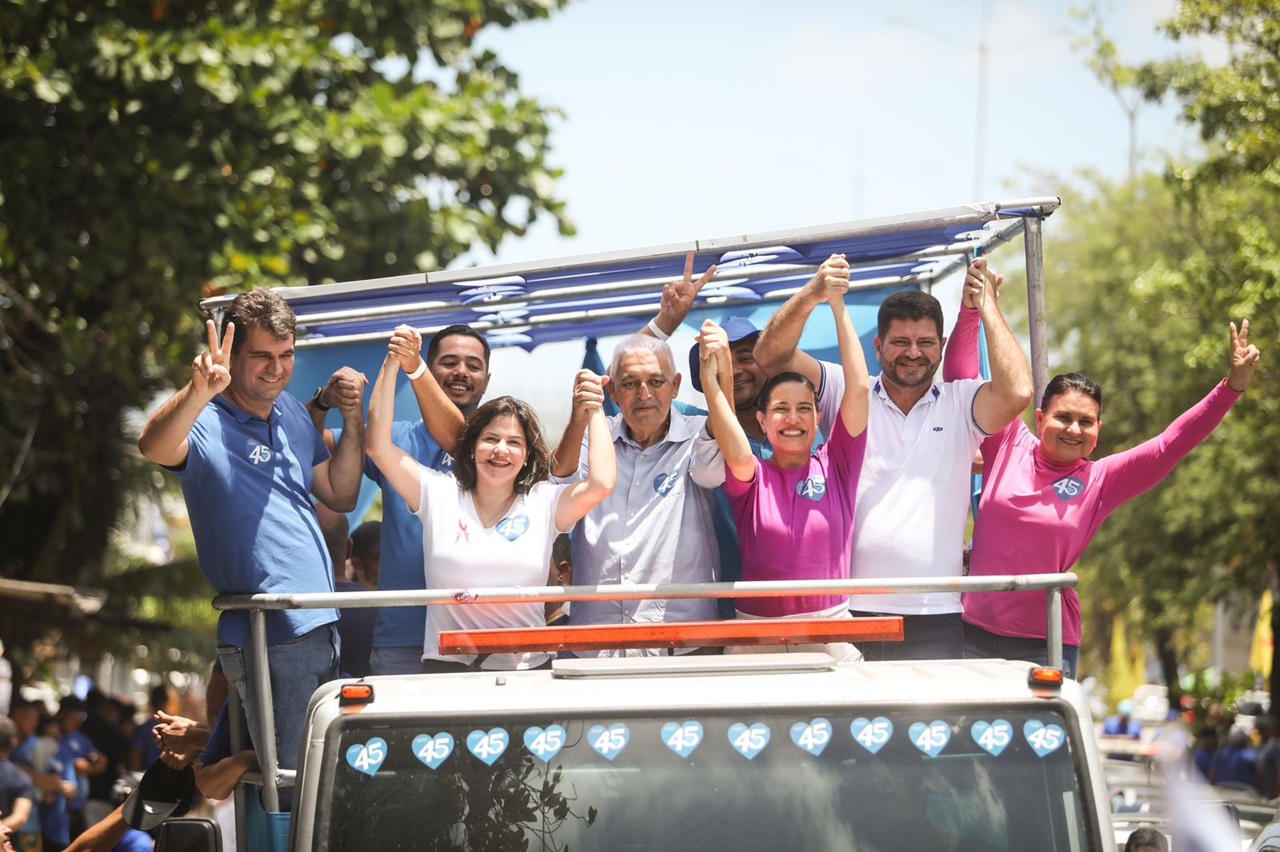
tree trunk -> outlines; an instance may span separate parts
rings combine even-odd
[[[1271,615],[1272,655],[1268,689],[1270,696],[1269,713],[1273,718],[1280,714],[1280,667],[1277,663],[1275,637],[1280,634],[1280,573],[1275,562],[1268,562],[1268,569],[1272,600]]]
[[[1163,678],[1166,684],[1168,700],[1170,708],[1181,713],[1181,692],[1179,676],[1179,660],[1172,630],[1162,627],[1155,630],[1155,641]]]

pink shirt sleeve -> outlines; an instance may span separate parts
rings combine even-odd
[[[1095,472],[1104,476],[1102,509],[1107,513],[1127,501],[1149,490],[1163,480],[1181,460],[1212,433],[1241,395],[1227,387],[1225,379],[1217,384],[1207,396],[1179,417],[1159,435],[1129,450],[1106,457],[1095,464]]]
[[[962,306],[958,314],[956,324],[948,340],[944,354],[943,365],[943,380],[948,382],[963,379],[982,379],[980,368],[979,334],[981,328],[980,311]]]

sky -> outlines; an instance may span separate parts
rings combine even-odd
[[[1120,179],[1127,169],[1129,122],[1114,95],[1097,82],[1072,44],[1082,33],[1065,0],[965,0],[885,3],[866,0],[574,0],[548,20],[485,33],[482,43],[520,75],[521,91],[565,112],[554,126],[552,162],[566,171],[558,186],[579,234],[563,239],[547,226],[501,247],[500,261],[528,260],[928,210],[981,200],[1070,193],[1058,175],[1089,168]],[[1132,0],[1104,6],[1105,21],[1124,57],[1136,61],[1169,54],[1172,43],[1155,33],[1154,22],[1172,12],[1173,0]],[[1143,107],[1136,131],[1147,164],[1154,163],[1153,149],[1192,138],[1177,127],[1173,108]],[[979,116],[979,51],[985,42],[987,58],[985,122]]]
[[[1065,206],[1046,223],[1046,234],[1071,213],[1072,175],[1086,170],[1122,180],[1128,168],[1129,122],[1118,100],[1087,70],[1083,53],[1073,46],[1083,33],[1066,0],[929,0],[887,3],[868,0],[575,0],[545,21],[482,30],[479,42],[519,75],[521,92],[563,112],[553,123],[551,163],[565,171],[556,188],[578,230],[575,237],[561,237],[548,222],[537,223],[524,238],[507,240],[496,255],[474,252],[463,265],[528,261],[924,211],[976,201],[1059,195]],[[495,353],[489,397],[510,392],[534,403],[553,434],[562,426],[581,345],[551,343],[532,354],[503,349]],[[1188,49],[1157,35],[1154,22],[1171,14],[1174,0],[1117,0],[1102,7],[1104,20],[1125,61],[1137,62]],[[1193,152],[1195,135],[1177,122],[1173,107],[1142,106],[1135,126],[1140,168],[1159,168],[1163,155]],[[995,265],[1020,261],[1020,242],[992,258]],[[679,364],[693,337],[683,332],[673,339]],[[943,285],[934,291],[953,315],[956,299]],[[534,391],[527,379],[532,373],[549,377]],[[686,382],[680,398],[699,401]],[[606,360],[615,340],[600,344]],[[984,45],[987,74],[979,74]]]

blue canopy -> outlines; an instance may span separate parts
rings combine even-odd
[[[299,349],[384,343],[394,326],[407,322],[427,335],[450,324],[465,323],[485,333],[493,347],[518,346],[528,350],[546,342],[627,334],[638,328],[637,319],[654,316],[664,283],[682,275],[687,252],[694,252],[696,275],[714,263],[721,269],[700,295],[698,307],[723,314],[747,314],[782,303],[807,281],[821,262],[834,253],[844,253],[853,268],[851,301],[876,305],[886,294],[905,287],[927,289],[969,261],[1024,232],[1027,219],[1043,219],[1059,206],[1057,197],[974,204],[922,213],[759,234],[697,240],[652,248],[545,261],[420,273],[373,280],[280,289],[299,317]],[[221,296],[201,302],[206,311],[219,312],[233,297]]]
[[[1032,361],[1038,390],[1047,382],[1039,223],[1059,207],[1058,197],[1000,202],[987,202],[921,213],[760,234],[708,239],[651,248],[544,261],[412,274],[381,279],[278,289],[298,316],[298,352],[290,392],[304,399],[340,366],[351,365],[372,375],[385,356],[387,339],[395,326],[407,322],[427,337],[450,324],[464,323],[485,334],[492,347],[516,346],[530,351],[543,343],[631,334],[658,311],[663,283],[682,277],[687,253],[695,253],[695,276],[717,263],[720,271],[702,291],[685,324],[696,328],[708,317],[722,322],[727,315],[744,315],[761,328],[778,306],[803,286],[830,254],[843,253],[852,265],[851,289],[846,301],[871,362],[877,307],[891,293],[908,288],[926,289],[967,265],[969,261],[1025,233],[1031,325]],[[839,361],[832,322],[820,311],[807,326],[800,346],[823,360]],[[417,403],[407,382],[397,392],[396,418],[417,420]],[[363,518],[378,492],[367,480],[352,524]],[[203,300],[200,307],[217,316],[231,301],[232,295]],[[588,347],[588,364],[600,363],[599,353]]]

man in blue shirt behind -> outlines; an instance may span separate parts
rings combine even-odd
[[[418,369],[428,371],[466,418],[474,413],[489,384],[490,347],[482,334],[461,323],[436,332]],[[379,591],[425,589],[425,563],[422,524],[370,460],[363,471],[382,491],[381,559],[377,582]],[[369,664],[373,674],[415,674],[421,671],[425,630],[425,607],[386,607],[379,609]],[[392,442],[426,467],[443,472],[452,472],[453,459],[432,437],[422,419],[392,423]],[[327,409],[318,395],[309,405],[316,427],[322,430]],[[341,440],[344,430],[337,429],[324,433],[328,445]],[[415,382],[411,383],[422,407],[425,398]]]

